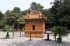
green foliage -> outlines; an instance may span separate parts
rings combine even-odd
[[[21,11],[19,7],[14,7],[13,12],[16,13],[20,13],[20,11]]]
[[[19,18],[22,16],[20,12],[21,11],[19,7],[14,7],[13,10],[9,11],[9,10],[6,11],[4,19],[6,19],[5,24],[12,26],[13,25],[15,21],[19,21]],[[23,20],[23,19],[22,18],[22,20]]]
[[[39,4],[40,3],[32,2],[29,9],[33,11],[38,11],[41,10],[39,11],[43,10],[44,7]]]
[[[56,30],[57,30],[57,27],[55,25],[52,29],[53,34],[56,36],[58,33]]]
[[[68,32],[65,27],[61,26],[54,26],[52,29],[53,34],[55,35],[59,35],[59,37],[63,36],[67,36],[68,34]]]
[[[51,12],[51,8],[47,9],[45,9],[44,8],[43,13],[47,18],[46,23],[48,28],[52,27],[54,24],[53,25],[54,21],[54,17],[52,13]]]
[[[0,22],[0,28],[1,30],[4,26],[4,23],[2,22]]]
[[[2,20],[4,19],[4,17],[3,19],[4,15],[0,10],[0,29],[3,28],[4,24]]]
[[[10,10],[7,10],[5,14],[8,15],[10,14]]]
[[[5,25],[3,29],[3,31],[7,31],[8,32],[13,30],[12,27],[13,26]]]
[[[22,28],[23,33],[25,30],[25,28]]]
[[[70,5],[70,0],[55,0],[51,9],[51,13],[52,13],[54,17],[53,16],[54,20],[54,26],[58,25],[65,26],[70,27],[70,19],[69,20],[70,14],[70,7],[69,3]],[[69,25],[69,26],[68,26],[68,25]]]
[[[0,10],[0,20],[4,19],[3,18],[3,14]]]
[[[30,10],[28,8],[27,10],[21,11],[21,15],[25,15],[30,13]]]
[[[3,25],[8,25],[12,26],[14,23],[14,22],[18,21],[19,24],[24,24],[25,22],[23,19],[23,15],[29,14],[31,10],[32,11],[36,11],[35,12],[40,10],[40,12],[41,10],[43,14],[47,17],[46,26],[50,28],[51,27],[60,25],[61,26],[65,26],[70,29],[70,0],[55,0],[53,3],[52,8],[46,9],[42,9],[44,8],[41,4],[34,2],[33,1],[30,5],[30,8],[26,9],[27,10],[21,11],[22,10],[18,7],[14,7],[13,10],[7,10],[5,14],[3,14],[0,10],[0,28],[3,28],[5,26]]]

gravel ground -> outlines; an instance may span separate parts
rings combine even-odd
[[[24,37],[24,33],[22,31],[22,35],[23,36],[19,37],[19,32],[15,32],[15,36],[13,40],[12,37],[12,32],[10,32],[10,37],[12,38],[8,39],[2,39],[5,38],[6,32],[0,32],[0,46],[70,46],[70,33],[68,37],[63,37],[63,42],[62,43],[58,43],[54,41],[54,38],[51,34],[50,37],[51,41],[47,41],[43,40],[46,39],[46,34],[44,38],[32,38],[31,42],[30,40],[29,42],[29,38]]]

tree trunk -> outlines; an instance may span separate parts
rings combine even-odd
[[[19,31],[20,35],[19,35],[21,38],[21,28]],[[19,23],[18,25],[18,30],[19,28]]]
[[[9,35],[9,32],[7,32],[7,35]]]
[[[20,30],[20,38],[21,36],[21,28]]]
[[[12,38],[14,38],[14,31],[15,21],[14,19],[13,30]]]
[[[56,42],[56,35],[54,35],[55,40]]]
[[[59,38],[61,38],[60,35],[59,33]]]
[[[59,38],[61,38],[60,31],[59,32]]]
[[[14,29],[13,31],[12,38],[14,38]]]

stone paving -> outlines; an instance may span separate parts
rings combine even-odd
[[[32,38],[31,42],[30,40],[29,42],[29,38],[24,37],[24,33],[22,31],[22,37],[19,37],[19,32],[15,32],[15,37],[16,38],[12,39],[12,32],[10,32],[10,34],[11,38],[9,39],[2,39],[5,38],[6,32],[0,32],[0,46],[70,46],[70,35],[67,37],[63,37],[63,42],[62,43],[58,43],[54,41],[54,38],[51,34],[50,37],[51,41],[47,41],[43,40],[46,39],[46,35],[44,38]]]

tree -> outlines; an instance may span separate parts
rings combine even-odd
[[[4,19],[3,18],[3,14],[0,10],[0,20]]]
[[[18,24],[20,31],[20,38],[21,36],[21,30],[22,32],[25,25],[25,22],[22,17],[24,16],[22,16],[18,19],[19,21],[18,22],[19,26]]]
[[[9,31],[13,30],[12,29],[12,27],[8,25],[5,25],[4,28],[5,32],[6,30],[7,32],[6,38],[10,38]]]
[[[69,24],[70,25],[69,21],[70,22],[69,16],[70,18],[70,12],[69,14],[70,10],[70,6],[69,3],[70,5],[70,0],[55,0],[51,9],[51,13],[52,13],[54,17],[53,16],[54,20],[54,25],[58,26],[57,25],[67,26],[67,28]],[[67,18],[68,16],[68,20]],[[69,27],[70,27],[70,26],[69,25]]]
[[[19,26],[18,22],[19,20],[18,21],[19,17],[21,17],[20,11],[21,12],[20,8],[16,7],[15,6],[11,13],[13,14],[14,20],[13,27],[14,29],[17,23],[17,27],[16,30],[18,30]],[[13,32],[13,39],[14,37],[14,30]],[[20,30],[20,32],[21,32],[21,31]]]
[[[57,38],[57,42],[61,42],[62,41],[61,38],[63,36],[67,36],[68,34],[68,32],[65,27],[61,26],[54,26],[52,29],[52,31],[55,36],[58,35],[60,37]]]
[[[13,23],[13,29],[17,28],[16,29],[17,31],[18,28],[18,23],[19,19],[18,21],[19,17],[20,17],[22,16],[18,13],[11,13],[11,17],[9,18],[13,21],[12,25]],[[13,31],[13,35],[12,35],[14,39],[14,29]],[[17,23],[17,27],[15,26]]]
[[[21,11],[21,15],[25,15],[30,13],[30,10],[28,8],[27,10]]]
[[[18,30],[19,26],[19,20],[21,24],[21,22],[19,18],[23,16],[22,15],[21,11],[19,7],[14,7],[13,10],[9,11],[8,9],[5,14],[6,16],[5,15],[6,23],[7,24],[14,27],[12,28]],[[13,35],[12,35],[14,39],[14,29],[13,31]],[[23,14],[24,14],[24,13],[23,12]],[[22,20],[23,20],[23,19],[22,18]],[[17,26],[17,27],[16,28],[16,26]],[[20,31],[21,31],[21,30],[20,29]]]
[[[5,14],[7,15],[10,14],[10,10],[7,10]]]
[[[4,15],[0,10],[0,27],[1,29],[4,25],[2,20],[3,20]]]
[[[47,17],[46,23],[47,27],[47,28],[51,29],[49,28],[53,27],[54,20],[53,15],[51,12],[51,8],[47,9],[43,9],[42,13]]]
[[[20,11],[21,11],[19,7],[14,7],[13,9],[13,13],[20,13]]]
[[[29,9],[32,11],[41,11],[44,7],[39,4],[40,3],[32,2]]]

